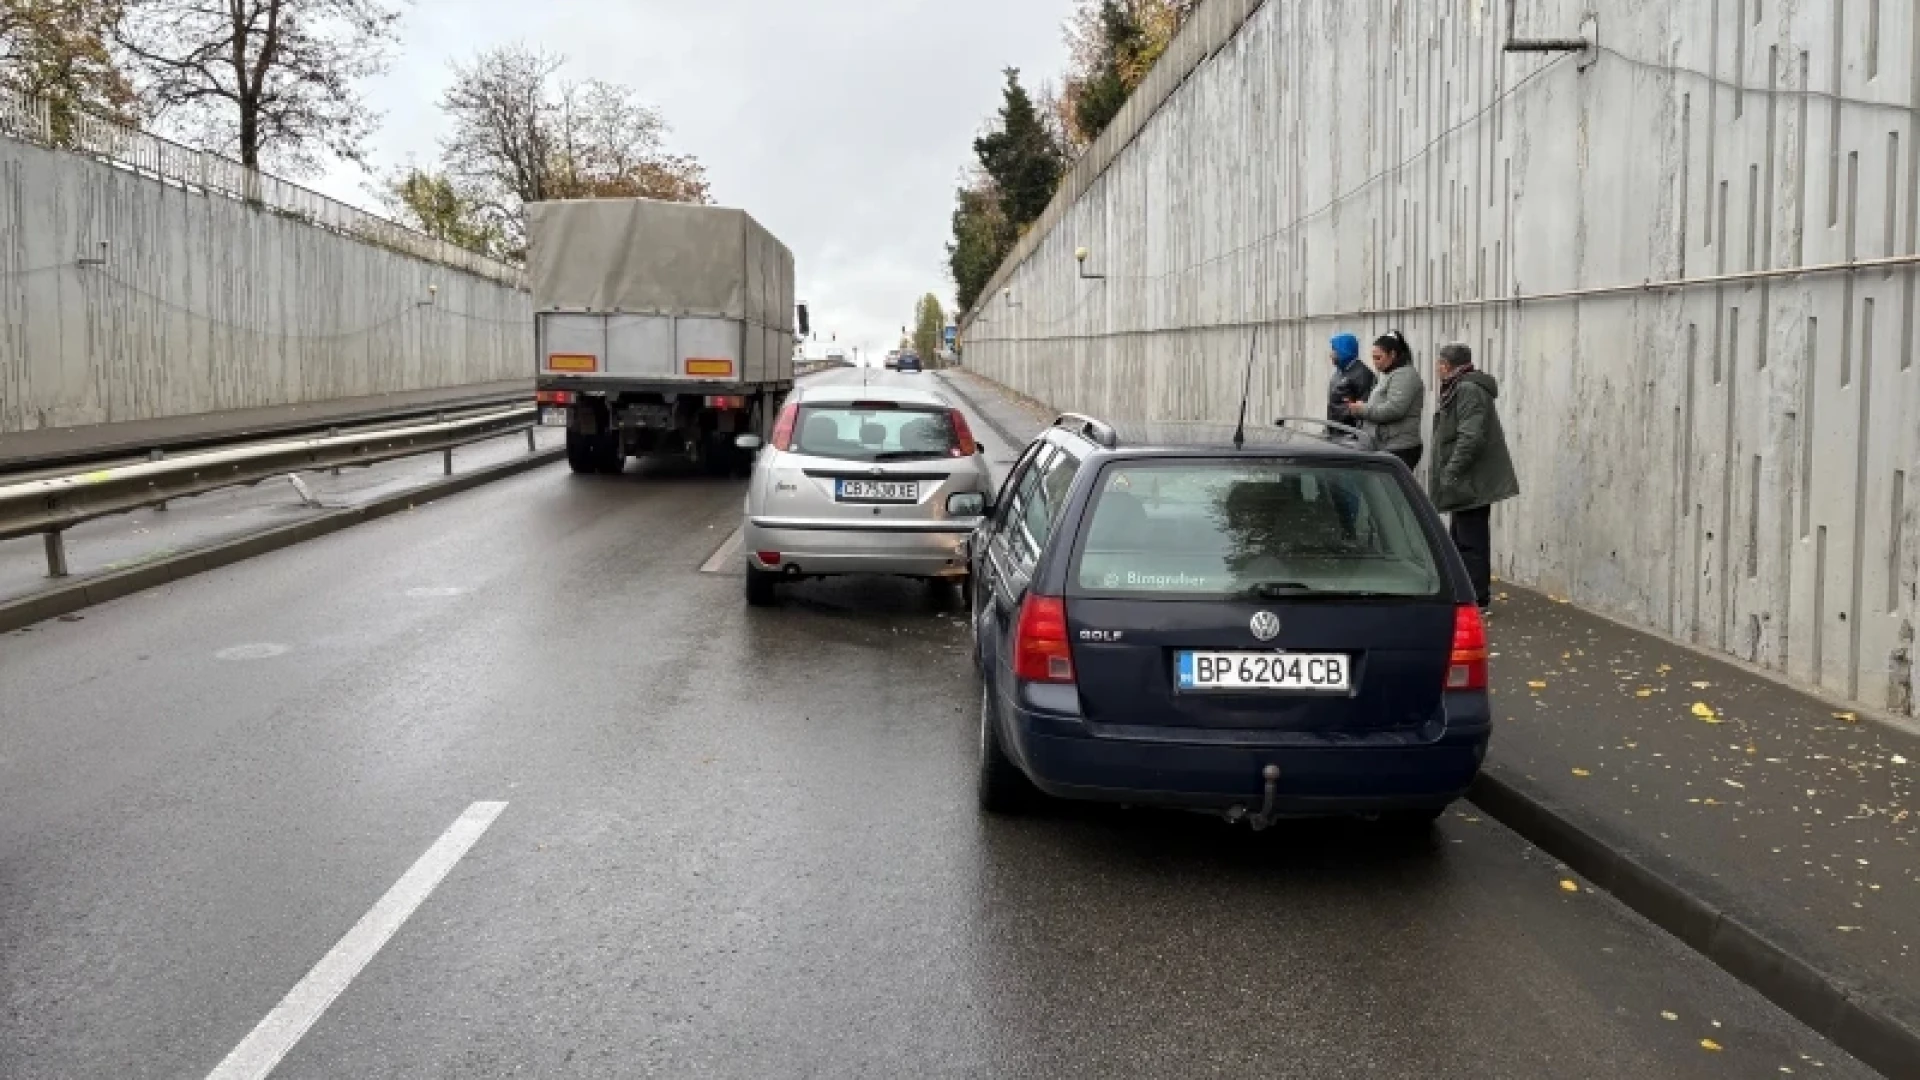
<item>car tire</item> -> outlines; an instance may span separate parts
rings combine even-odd
[[[746,570],[745,585],[745,597],[749,606],[758,607],[771,607],[777,602],[776,585],[780,576],[776,573],[758,570],[749,565]]]
[[[997,725],[993,717],[989,687],[983,681],[980,703],[979,767],[977,793],[979,809],[990,814],[1011,815],[1032,808],[1037,792],[1031,782],[1008,757],[1001,743]]]

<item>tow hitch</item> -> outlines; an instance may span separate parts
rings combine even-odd
[[[1226,812],[1226,819],[1231,823],[1247,822],[1255,832],[1263,831],[1275,823],[1277,818],[1274,812],[1278,780],[1282,772],[1277,765],[1269,764],[1261,770],[1264,782],[1262,807],[1257,813],[1249,814],[1244,806],[1236,805]]]

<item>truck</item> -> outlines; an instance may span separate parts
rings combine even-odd
[[[740,434],[769,439],[780,399],[793,387],[795,344],[808,333],[806,310],[794,302],[794,263],[791,251],[743,210],[641,199],[539,201],[528,205],[529,273],[534,313],[536,395],[541,406],[564,412],[568,463],[575,473],[621,473],[629,457],[673,454],[714,475],[744,474],[752,456],[734,445]]]

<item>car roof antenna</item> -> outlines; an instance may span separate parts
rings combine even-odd
[[[1248,355],[1243,383],[1243,394],[1240,406],[1237,426],[1233,438],[1234,449],[1239,450],[1243,448],[1245,441],[1245,425],[1248,406],[1257,339],[1258,327],[1256,326],[1250,335]]]

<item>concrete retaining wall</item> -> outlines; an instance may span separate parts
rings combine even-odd
[[[81,155],[0,137],[0,444],[25,445],[40,431],[82,425],[115,425],[459,387],[531,378],[530,298],[515,286],[368,244],[243,201],[170,184]],[[105,265],[81,265],[78,260],[98,257],[105,242]]]
[[[1023,241],[965,326],[965,364],[1044,401],[1120,416],[1231,418],[1253,338],[1257,414],[1323,414],[1328,335],[1403,329],[1427,372],[1439,343],[1463,340],[1504,384],[1500,399],[1526,494],[1495,513],[1498,572],[1585,606],[1750,660],[1876,707],[1911,715],[1920,540],[1920,382],[1914,366],[1915,270],[1906,265],[1715,281],[1699,279],[1915,253],[1920,206],[1920,23],[1905,0],[1519,0],[1519,37],[1597,36],[1602,48],[1583,55],[1503,54],[1505,7],[1490,0],[1210,0],[1119,121],[1077,166],[1056,203]]]

